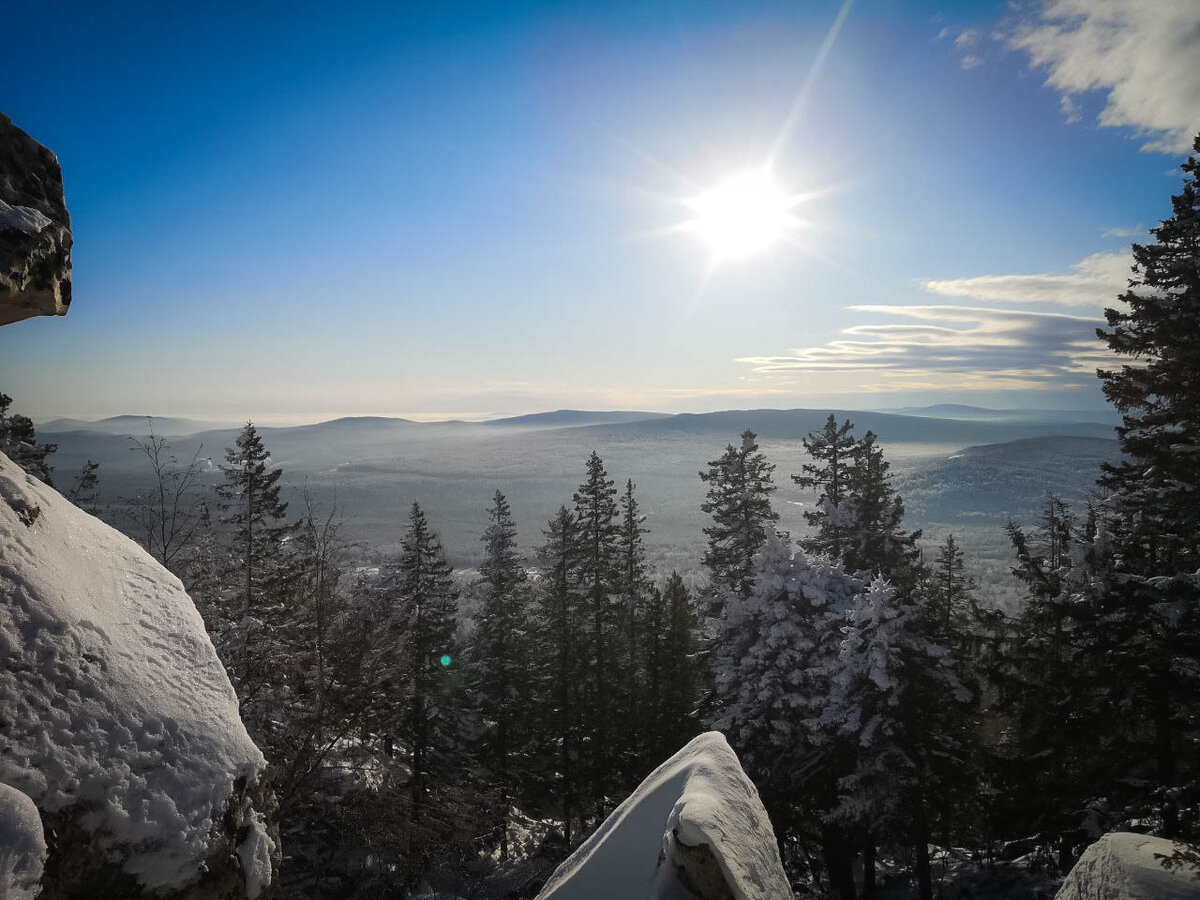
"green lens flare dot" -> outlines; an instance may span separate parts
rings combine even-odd
[[[444,667],[450,666],[452,660],[450,654],[445,654],[440,657],[440,664]]]

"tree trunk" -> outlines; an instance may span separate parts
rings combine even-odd
[[[850,843],[840,831],[834,828],[828,827],[822,831],[822,849],[832,891],[839,900],[858,900],[852,871],[851,860],[852,848]]]
[[[916,872],[918,883],[918,894],[919,900],[933,900],[931,866],[929,851],[929,827],[923,801],[918,801],[918,807],[915,819],[915,840]]]
[[[873,835],[868,835],[863,848],[863,898],[869,898],[873,896],[876,888],[876,844]]]

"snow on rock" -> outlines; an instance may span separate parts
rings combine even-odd
[[[771,824],[755,788],[743,772],[735,754],[720,732],[709,732],[698,737],[654,771],[552,875],[537,900],[672,900],[732,898],[736,900],[790,900],[792,894],[783,870]]]
[[[0,783],[0,898],[7,900],[33,900],[40,890],[40,881],[47,852],[40,817],[35,805],[29,797],[9,785]]]
[[[1103,836],[1086,850],[1069,873],[1055,900],[1200,900],[1200,872],[1192,865],[1168,868],[1163,865],[1163,859],[1187,848],[1169,840],[1135,833],[1111,833]]]
[[[232,831],[245,820],[242,798],[266,763],[240,721],[236,697],[195,608],[179,581],[133,542],[78,508],[0,454],[0,748],[0,778],[33,799],[47,824],[50,849],[44,881],[96,880],[95,871],[114,869],[107,860],[120,860],[121,897],[136,889],[168,894],[195,882],[202,871],[210,881],[221,864],[235,869]],[[271,873],[260,866],[262,845],[255,844],[249,880],[258,884]]]

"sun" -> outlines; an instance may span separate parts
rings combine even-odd
[[[741,260],[764,251],[786,238],[798,223],[791,211],[796,202],[775,183],[765,168],[747,171],[720,182],[712,188],[685,202],[695,216],[683,226],[709,246],[715,262]]]

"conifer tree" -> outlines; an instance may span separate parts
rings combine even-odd
[[[649,662],[648,657],[654,636],[647,622],[654,588],[650,580],[643,539],[648,530],[634,493],[635,485],[630,478],[619,498],[618,573],[618,627],[615,633],[617,668],[613,693],[615,708],[614,722],[615,734],[614,749],[622,757],[615,761],[625,784],[633,787],[649,770],[644,767],[652,762],[647,757],[647,733],[639,713],[640,701],[646,689]]]
[[[852,435],[853,424],[848,420],[838,427],[834,414],[830,414],[822,431],[812,433],[802,441],[803,446],[814,462],[802,465],[802,474],[793,474],[792,479],[798,486],[818,492],[816,510],[804,512],[805,521],[814,528],[814,533],[800,543],[806,552],[824,554],[839,560],[846,553],[851,512],[847,507],[850,471],[858,453],[858,443]]]
[[[772,479],[773,467],[759,451],[755,433],[746,429],[737,448],[729,444],[720,458],[709,462],[708,471],[699,473],[702,481],[709,486],[702,510],[712,516],[713,524],[703,529],[709,541],[702,562],[709,571],[712,585],[715,591],[730,590],[740,597],[749,597],[754,581],[754,557],[767,541],[779,516],[771,507],[770,495],[775,489]]]
[[[72,503],[93,515],[97,514],[99,496],[100,496],[98,471],[100,464],[88,458],[75,477],[75,483],[66,495]]]
[[[666,759],[681,748],[700,729],[696,714],[701,685],[697,654],[698,625],[691,595],[678,572],[673,571],[662,589],[651,591],[645,633],[647,639],[645,693],[651,709],[650,721],[645,725],[648,735],[648,751],[645,763],[652,765]]]
[[[586,661],[585,688],[588,706],[587,727],[587,766],[592,800],[598,821],[606,814],[609,790],[612,786],[615,736],[613,694],[615,683],[614,667],[618,659],[620,629],[618,599],[620,587],[620,534],[615,487],[597,453],[593,451],[587,462],[587,476],[574,495],[574,518],[577,530],[577,570],[588,629],[584,657]]]
[[[389,645],[380,660],[388,694],[382,703],[394,733],[407,747],[411,771],[409,782],[411,819],[420,820],[432,783],[449,775],[447,763],[458,741],[454,688],[454,667],[460,664],[455,639],[458,596],[438,536],[431,530],[420,504],[413,502],[397,568],[387,589]]]
[[[470,695],[486,726],[476,740],[482,760],[489,768],[499,791],[498,829],[501,858],[508,859],[508,815],[520,780],[529,766],[528,753],[533,703],[529,683],[532,631],[529,585],[517,546],[517,531],[508,502],[502,492],[496,491],[488,515],[488,527],[481,538],[486,552],[480,570],[481,603],[474,618],[474,636],[470,669]]]
[[[581,814],[582,767],[581,754],[583,703],[581,692],[583,665],[581,650],[586,644],[583,598],[580,594],[579,554],[580,547],[578,526],[570,510],[562,506],[543,532],[545,541],[538,553],[540,576],[536,596],[541,664],[534,667],[538,709],[544,711],[546,757],[538,769],[550,773],[541,788],[561,817],[565,845],[570,848],[578,834],[573,829]]]
[[[30,417],[18,414],[9,415],[8,411],[13,399],[4,393],[0,393],[0,451],[17,465],[30,474],[38,478],[48,485],[53,486],[51,475],[52,468],[47,461],[47,457],[57,451],[57,444],[37,443],[36,430]]]
[[[1110,506],[1120,511],[1123,569],[1149,576],[1200,569],[1200,389],[1200,269],[1196,255],[1200,240],[1200,158],[1191,155],[1180,167],[1185,177],[1181,192],[1172,198],[1172,215],[1151,230],[1154,242],[1133,245],[1134,268],[1129,287],[1119,298],[1124,307],[1105,309],[1108,329],[1097,329],[1097,334],[1122,361],[1121,367],[1098,370],[1105,396],[1124,416],[1117,434],[1125,460],[1105,466],[1101,484],[1113,493]],[[1195,152],[1200,155],[1200,136],[1196,137]]]
[[[715,650],[716,714],[711,725],[726,734],[763,799],[781,845],[803,838],[819,840],[835,891],[843,898],[854,897],[850,841],[838,823],[825,823],[816,835],[810,831],[820,813],[835,807],[837,782],[852,757],[852,741],[833,741],[833,732],[819,721],[831,698],[829,677],[842,639],[842,627],[862,582],[828,561],[815,566],[773,534],[755,560],[753,587],[746,599],[726,593]]]
[[[1180,193],[1172,197],[1172,215],[1151,230],[1154,242],[1133,245],[1134,267],[1128,290],[1119,297],[1124,307],[1105,309],[1108,327],[1096,333],[1122,361],[1120,367],[1098,371],[1106,397],[1123,415],[1117,433],[1124,461],[1105,467],[1099,485],[1108,491],[1106,523],[1113,534],[1106,550],[1108,577],[1093,581],[1093,596],[1105,609],[1105,637],[1112,650],[1110,658],[1121,667],[1120,682],[1139,696],[1131,702],[1149,718],[1150,754],[1156,762],[1153,778],[1165,793],[1198,774],[1193,752],[1183,750],[1196,744],[1200,714],[1200,558],[1200,263],[1200,135],[1196,137],[1193,154],[1180,167],[1185,177]],[[1177,816],[1169,805],[1164,812],[1164,831],[1171,837],[1179,830]]]
[[[239,433],[234,446],[226,449],[226,464],[220,467],[226,481],[217,490],[224,516],[222,522],[235,527],[231,551],[235,560],[234,568],[241,576],[241,613],[247,617],[262,603],[264,593],[277,573],[280,543],[284,535],[283,523],[288,504],[281,500],[279,480],[283,470],[271,467],[271,457],[253,422],[248,422]]]
[[[877,575],[866,590],[858,594],[847,618],[837,660],[830,669],[831,697],[821,720],[835,728],[840,737],[853,739],[854,753],[850,771],[838,781],[838,802],[829,817],[843,826],[869,834],[871,843],[882,838],[911,848],[915,857],[920,900],[933,900],[929,851],[934,816],[947,792],[970,790],[968,772],[971,755],[968,713],[972,692],[963,685],[946,648],[929,639],[929,623],[917,604],[904,602],[887,582]]]
[[[904,504],[891,485],[890,465],[885,458],[873,432],[868,431],[855,449],[853,462],[847,474],[847,491],[851,515],[845,537],[844,561],[848,570],[882,574],[901,595],[910,595],[921,575],[920,553],[916,543],[922,532],[903,532]]]
[[[226,448],[226,463],[221,468],[225,481],[217,489],[219,507],[224,513],[221,522],[231,527],[228,547],[231,594],[237,598],[232,609],[226,610],[214,636],[218,651],[229,670],[253,734],[258,721],[267,722],[272,698],[258,695],[271,687],[272,671],[281,650],[274,633],[280,617],[284,614],[285,582],[290,574],[283,545],[289,529],[284,520],[288,504],[280,499],[280,469],[271,467],[271,456],[253,423],[247,423],[239,434],[234,447]],[[182,473],[177,496],[184,497],[198,471],[196,459]],[[164,502],[151,522],[174,521],[171,503]],[[163,544],[164,553],[181,544],[173,541]],[[182,542],[198,524],[192,521],[184,538],[173,532]]]

